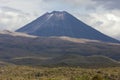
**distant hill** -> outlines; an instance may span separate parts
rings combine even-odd
[[[44,59],[32,57],[17,58],[9,60],[8,62],[13,63],[19,65],[23,65],[38,66],[52,66],[50,67],[59,66],[80,66],[85,68],[86,67],[97,67],[95,68],[102,67],[109,67],[120,66],[120,64],[116,61],[112,59],[108,58],[104,56],[82,56],[74,54],[66,54],[68,55],[64,55],[48,59]]]
[[[76,18],[67,12],[65,11],[59,12],[61,11],[54,11],[50,13],[46,13],[32,22],[28,24],[17,30],[15,31],[20,32],[22,32],[27,33],[33,35],[48,37],[53,36],[66,36],[74,38],[83,38],[87,39],[96,40],[108,42],[120,43],[120,41],[119,41],[108,36],[94,29],[90,26],[89,26]]]
[[[40,65],[41,64],[51,63],[51,64],[55,63],[58,65],[65,64],[72,65],[70,64],[76,65],[76,62],[78,66],[79,65],[83,63],[92,64],[90,65],[98,63],[97,65],[100,64],[106,64],[108,65],[112,63],[112,64],[116,64],[116,61],[113,61],[115,60],[120,61],[120,44],[116,43],[109,43],[103,42],[96,40],[82,39],[66,37],[43,37],[33,36],[26,34],[22,33],[5,31],[6,32],[0,32],[0,61],[11,63],[20,64],[32,64],[30,65],[36,64]],[[93,56],[93,55],[97,55],[98,56]],[[101,57],[101,56],[105,56],[106,57]],[[111,59],[115,59],[113,60]],[[89,57],[90,56],[92,57]],[[107,57],[109,58],[106,58]],[[56,62],[53,62],[54,61]]]
[[[74,66],[89,67],[89,66],[92,67],[92,66],[95,67],[104,67],[108,66],[106,67],[111,66],[116,66],[116,65],[120,66],[120,64],[116,62],[116,61],[106,57],[102,56],[83,56],[72,54],[66,54],[68,55],[63,55],[52,59],[47,61],[46,62],[47,66],[48,64],[51,65],[66,66]]]

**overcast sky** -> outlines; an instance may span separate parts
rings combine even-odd
[[[0,0],[0,30],[4,30],[5,29],[14,31],[15,30],[30,22],[43,14],[47,12],[51,12],[55,10],[56,11],[67,11],[78,18],[79,19],[84,22],[98,30],[110,36],[120,40],[120,4],[120,0]]]

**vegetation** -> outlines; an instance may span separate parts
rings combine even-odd
[[[13,36],[5,34],[0,34],[0,59],[5,61],[8,60],[8,61],[14,58],[23,57],[42,57],[40,56],[47,57],[53,57],[62,56],[64,54],[75,54],[83,56],[87,56],[98,55],[105,56],[114,59],[118,61],[120,61],[120,45],[118,44],[114,44],[102,42],[92,42],[78,43],[67,40],[60,39],[59,37],[45,37],[31,38],[27,37]],[[79,41],[85,41],[81,39],[77,39]]]
[[[41,66],[54,67],[59,66],[57,67],[63,66],[61,67],[65,66],[74,67],[79,66],[85,68],[98,68],[103,67],[101,68],[106,67],[120,67],[120,63],[119,62],[107,57],[98,55],[88,56],[82,56],[74,54],[64,54],[66,55],[59,56],[54,58],[53,56],[53,58],[49,57],[41,57],[43,56],[39,57],[28,57],[30,56],[26,57],[19,57],[13,58],[9,60],[5,60],[5,62],[3,59],[2,65],[6,65],[6,63],[18,65],[31,66]]]
[[[35,67],[21,66],[17,66],[14,65],[10,66],[6,66],[0,67],[0,80],[120,80],[120,67],[106,68],[92,69],[88,69],[77,67],[50,67],[52,68],[44,67]]]

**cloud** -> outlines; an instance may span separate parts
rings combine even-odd
[[[6,3],[10,1],[11,0],[0,0],[1,3]]]
[[[117,39],[120,39],[120,13],[119,15],[120,11],[116,10],[112,11],[97,10],[99,11],[88,14],[84,15],[83,13],[82,15],[80,14],[75,15],[80,17],[78,18],[80,19],[84,22],[88,24],[98,30],[105,34],[106,34]]]
[[[95,1],[97,4],[98,5],[105,7],[107,9],[120,9],[120,4],[119,6],[120,0],[92,0]]]
[[[14,30],[26,24],[27,22],[32,21],[30,20],[34,17],[29,14],[30,13],[25,13],[20,10],[15,9],[8,7],[0,7],[0,30],[8,29],[9,30]]]
[[[71,9],[74,8],[74,9],[79,7],[80,8],[80,7],[88,7],[90,5],[94,4],[93,1],[90,0],[43,0],[44,2],[46,2],[46,3],[57,3],[57,5],[61,5],[61,7],[64,6],[65,9],[67,7],[69,6],[69,8],[71,8]],[[71,7],[73,7],[71,8]]]
[[[54,1],[59,2],[65,2],[75,4],[85,4],[89,2],[91,0],[73,0],[75,1],[71,0],[44,0],[42,1],[49,2],[56,2]]]

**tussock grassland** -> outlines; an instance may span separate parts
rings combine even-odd
[[[0,67],[0,80],[120,80],[120,67],[106,68],[92,69],[88,69],[76,67],[56,67],[52,68],[44,67],[36,67],[20,66],[16,66],[12,65],[14,66],[8,66]]]

